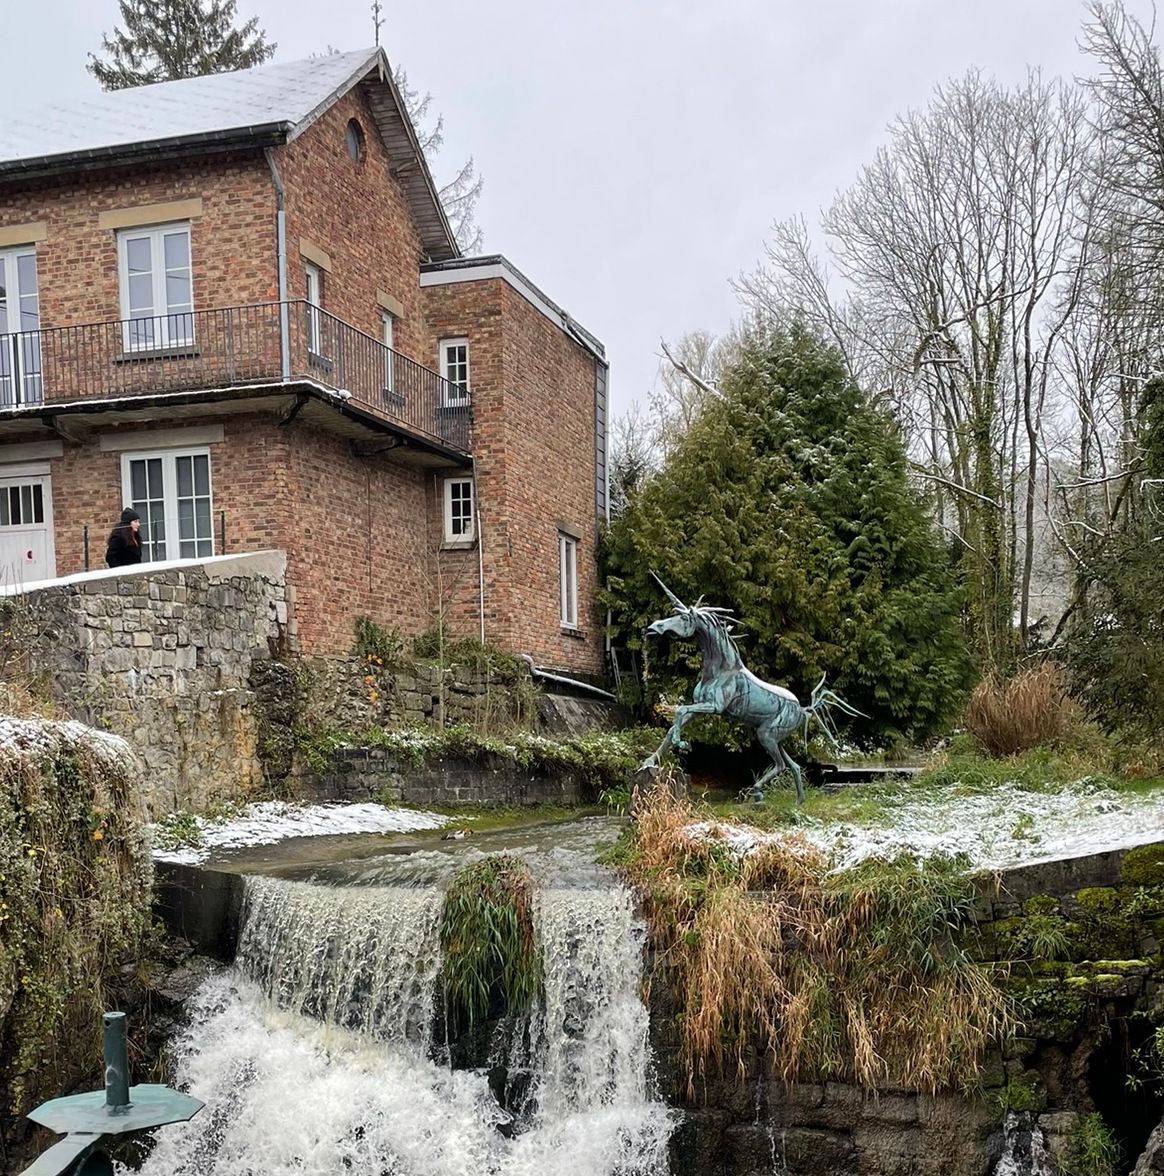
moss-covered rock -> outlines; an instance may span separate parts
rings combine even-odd
[[[1027,900],[1023,905],[1024,913],[1029,916],[1044,916],[1055,915],[1059,913],[1059,900],[1052,895],[1037,895]]]
[[[1144,887],[1164,885],[1164,844],[1151,844],[1130,849],[1124,856],[1121,863],[1121,875],[1130,885]]]

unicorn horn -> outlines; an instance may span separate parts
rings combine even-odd
[[[657,574],[651,571],[650,574],[676,608],[681,611],[687,611],[687,607],[662,581]]]

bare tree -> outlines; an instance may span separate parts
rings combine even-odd
[[[470,254],[480,251],[483,243],[483,232],[476,222],[476,210],[484,185],[483,177],[477,173],[474,160],[471,156],[440,189],[438,195],[451,224],[458,245],[463,253]],[[402,66],[397,66],[393,76],[431,168],[444,144],[444,114],[431,115],[432,95],[427,91],[422,93],[410,85],[406,71]]]
[[[1004,670],[1013,656],[1016,606],[1020,642],[1027,632],[1041,460],[1049,406],[1060,394],[1055,360],[1079,292],[1080,241],[1087,233],[1081,196],[1090,143],[1084,101],[1076,89],[1033,75],[1012,91],[973,71],[938,90],[926,110],[906,114],[892,125],[889,142],[823,216],[822,229],[832,255],[832,272],[817,259],[804,224],[777,225],[765,265],[737,284],[745,303],[759,315],[793,315],[826,332],[843,352],[852,375],[895,406],[908,435],[916,473],[933,488],[939,517],[956,538],[967,593],[970,633],[985,664]]]
[[[691,427],[708,398],[715,395],[715,386],[738,355],[742,344],[743,328],[735,328],[725,336],[719,337],[705,330],[694,330],[685,334],[673,345],[660,341],[660,361],[655,384],[648,398],[653,429],[652,442],[664,460]]]

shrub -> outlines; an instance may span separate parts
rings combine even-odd
[[[390,667],[398,666],[403,657],[405,645],[404,639],[396,630],[386,628],[367,618],[359,615],[354,622],[354,651],[357,656],[367,659],[379,659],[379,664]]]
[[[1057,666],[1045,661],[1037,667],[1020,672],[1003,683],[989,677],[983,680],[974,691],[967,705],[964,726],[990,755],[1000,757],[1015,754],[1050,742],[1062,736],[1074,709],[1067,697],[1064,676]]]

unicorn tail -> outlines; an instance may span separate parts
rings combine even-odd
[[[810,703],[804,710],[803,735],[806,742],[808,737],[808,726],[810,718],[816,722],[834,749],[839,751],[839,742],[830,711],[835,709],[843,714],[853,717],[868,717],[832,691],[824,688],[824,675],[813,690]]]

